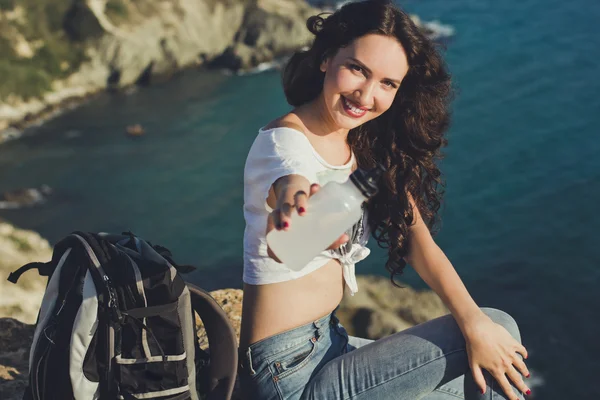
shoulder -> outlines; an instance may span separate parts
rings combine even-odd
[[[288,151],[293,153],[306,151],[310,153],[311,147],[309,140],[305,133],[306,131],[304,126],[298,118],[291,117],[288,114],[271,122],[259,130],[259,141],[265,146],[276,148],[279,151],[284,152]]]
[[[263,128],[263,130],[272,130],[278,128],[284,128],[293,129],[305,134],[306,130],[305,126],[302,122],[296,115],[292,113],[288,113],[272,121]]]
[[[248,157],[250,162],[257,160],[279,160],[282,162],[296,162],[312,160],[313,155],[312,148],[308,139],[304,132],[303,125],[301,125],[286,115],[273,121],[261,128],[250,150]]]

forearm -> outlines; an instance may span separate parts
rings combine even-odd
[[[456,271],[446,256],[433,240],[429,239],[426,246],[415,246],[411,250],[407,259],[408,263],[414,268],[419,275],[439,296],[451,312],[464,334],[469,321],[475,317],[480,316],[482,312],[470,295]]]

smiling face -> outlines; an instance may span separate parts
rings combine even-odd
[[[352,129],[383,114],[391,106],[398,91],[401,82],[408,71],[408,62],[404,50],[398,40],[392,37],[374,34],[370,34],[359,38],[346,47],[339,49],[335,55],[324,60],[320,67],[325,76],[321,100],[325,107],[330,120],[340,129]]]

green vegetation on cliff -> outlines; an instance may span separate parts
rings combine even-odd
[[[108,0],[105,8],[105,12],[110,21],[116,25],[118,25],[122,22],[127,20],[128,14],[128,9],[123,0]]]
[[[101,33],[93,23],[84,28],[87,22],[82,7],[78,7],[78,3],[62,0],[0,0],[0,58],[0,75],[9,79],[0,79],[0,100],[5,99],[12,94],[25,99],[39,96],[49,90],[53,80],[66,77],[77,69],[85,59],[84,43],[85,39],[93,37],[93,33]],[[122,13],[116,5],[122,0],[110,0],[114,13]],[[84,31],[85,35],[80,35]]]

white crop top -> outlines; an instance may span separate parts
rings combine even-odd
[[[268,257],[265,231],[268,215],[272,210],[267,203],[270,188],[278,178],[292,174],[302,175],[311,183],[317,183],[322,186],[331,181],[344,182],[350,174],[355,160],[354,153],[347,165],[335,166],[328,163],[317,153],[304,133],[286,126],[269,129],[261,129],[249,151],[244,170],[244,205],[243,210],[246,223],[244,234],[244,263],[243,282],[256,285],[275,283],[299,278],[316,270],[332,259],[338,259],[342,265],[344,280],[352,295],[358,291],[355,274],[355,263],[367,257],[370,251],[366,246],[370,233],[368,227],[365,206],[359,220],[347,233],[351,239],[338,249],[324,251],[317,256],[305,267],[299,271],[294,271]]]

